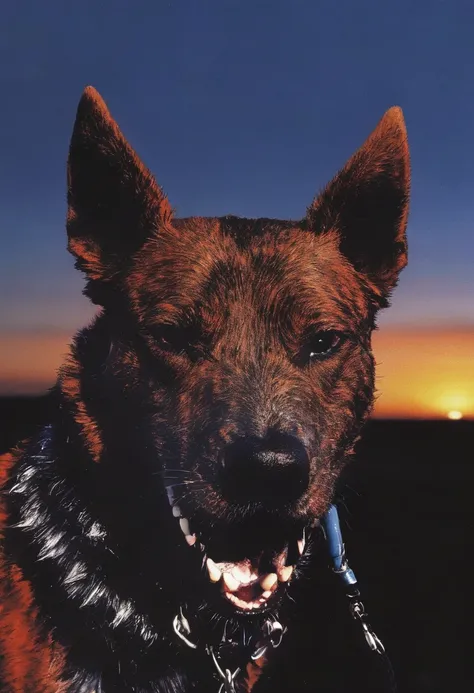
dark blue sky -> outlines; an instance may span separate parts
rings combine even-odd
[[[233,213],[245,216],[300,217],[318,189],[327,182],[368,135],[388,107],[397,103],[404,109],[411,148],[413,169],[411,218],[409,227],[410,261],[384,322],[424,324],[474,323],[474,3],[470,0],[333,1],[297,0],[92,0],[80,2],[13,0],[2,5],[0,28],[0,234],[0,305],[2,330],[74,329],[90,315],[86,299],[80,296],[82,280],[65,248],[65,162],[75,111],[83,87],[89,83],[98,88],[128,139],[154,173],[180,215]]]

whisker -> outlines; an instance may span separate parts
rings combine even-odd
[[[169,472],[175,473],[190,474],[194,474],[198,473],[192,470],[182,469],[165,468],[154,473],[159,474],[166,474]]]
[[[201,478],[193,479],[184,479],[183,481],[183,477],[170,476],[165,478],[166,481],[171,481],[175,480],[180,482],[181,483],[196,483],[203,482]]]
[[[350,492],[358,497],[360,497],[362,496],[361,492],[356,489],[346,482],[344,482],[342,486],[344,488]]]
[[[200,490],[198,489],[189,489],[184,493],[177,499],[174,502],[179,505],[180,502],[187,496],[188,496],[196,490]]]
[[[173,489],[179,487],[185,486],[189,486],[195,484],[202,484],[203,487],[205,483],[198,480],[189,480],[191,481],[186,481],[168,485],[167,488],[169,488]]]
[[[160,476],[165,479],[172,479],[174,478],[179,479],[183,479],[190,478],[183,475],[178,475],[174,473],[167,474],[163,474],[156,472],[158,473],[152,473],[152,475],[156,476]]]

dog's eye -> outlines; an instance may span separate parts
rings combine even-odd
[[[300,353],[300,360],[307,363],[316,360],[329,356],[336,351],[343,341],[343,336],[341,333],[334,331],[319,331],[310,335]]]
[[[187,341],[185,332],[177,327],[170,325],[163,325],[156,329],[155,329],[153,335],[158,347],[166,351],[180,352],[184,350]]]
[[[191,326],[180,326],[168,324],[163,324],[153,329],[152,334],[155,342],[160,349],[167,352],[177,354],[182,354],[186,353],[192,359],[197,358],[201,352],[198,346],[199,340],[199,335],[196,329]]]

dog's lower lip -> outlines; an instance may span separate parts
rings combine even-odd
[[[273,592],[264,592],[259,595],[258,594],[254,596],[245,594],[240,597],[236,594],[232,593],[224,593],[224,597],[234,606],[243,612],[247,612],[260,610],[266,606],[269,599],[272,596]]]

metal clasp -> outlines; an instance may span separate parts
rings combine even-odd
[[[385,649],[381,641],[367,622],[367,615],[363,603],[359,600],[356,599],[350,602],[350,610],[353,618],[361,623],[366,642],[371,650],[380,654],[385,653]]]

